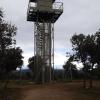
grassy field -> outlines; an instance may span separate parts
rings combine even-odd
[[[84,89],[83,90],[82,81],[77,81],[61,83],[56,83],[41,85],[36,85],[32,83],[27,81],[23,81],[20,85],[18,82],[10,82],[9,86],[8,84],[8,89],[6,91],[1,89],[0,92],[0,100],[96,100],[100,100],[100,81],[94,81],[94,87],[91,89]],[[5,99],[5,95],[8,98],[6,99]]]

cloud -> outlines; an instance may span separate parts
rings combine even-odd
[[[63,53],[60,52],[62,51],[58,52],[55,52],[54,61],[56,67],[62,68],[64,64],[67,59]]]
[[[70,52],[72,47],[71,46],[70,39],[72,35],[76,32],[77,33],[91,34],[96,32],[100,27],[100,0],[63,0],[55,0],[58,2],[63,2],[64,4],[64,12],[57,22],[55,24],[55,61],[55,65],[61,66],[60,65],[64,63],[65,58],[65,54],[66,52]],[[10,21],[18,27],[18,31],[16,39],[17,39],[17,46],[19,46],[23,49],[24,53],[23,54],[25,57],[25,63],[26,63],[28,58],[32,56],[34,53],[34,25],[32,22],[28,22],[26,21],[28,4],[29,0],[0,0],[0,7],[3,7],[5,14],[5,19],[10,22]]]

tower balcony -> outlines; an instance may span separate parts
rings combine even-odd
[[[37,21],[41,23],[45,22],[49,23],[47,22],[55,23],[60,16],[63,12],[63,3],[59,2],[54,2],[56,3],[53,3],[51,8],[49,9],[48,10],[48,6],[45,5],[44,7],[44,4],[42,8],[44,8],[44,9],[40,9],[37,5],[36,3],[29,3],[27,14],[27,21],[37,22]]]

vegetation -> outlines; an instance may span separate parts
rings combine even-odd
[[[76,65],[73,64],[73,56],[70,56],[68,60],[65,64],[64,66],[63,64],[63,67],[65,71],[65,80],[66,78],[71,80],[72,82],[73,77],[76,78],[77,78],[78,71]]]
[[[1,9],[0,12],[0,78],[3,79],[7,79],[7,81],[5,85],[6,88],[8,83],[9,77],[9,75],[12,71],[17,70],[15,69],[23,64],[23,60],[22,51],[19,47],[15,47],[16,42],[15,38],[17,30],[18,29],[14,26],[16,25],[12,25],[3,20],[3,13]]]
[[[73,49],[72,49],[74,52],[74,57],[73,61],[77,61],[82,63],[84,66],[83,70],[84,72],[84,87],[86,87],[86,79],[89,78],[90,80],[90,89],[92,86],[92,82],[93,72],[97,66],[97,69],[99,69],[100,61],[100,51],[99,53],[100,49],[100,31],[99,31],[97,32],[93,35],[89,35],[79,34],[80,35],[75,34],[72,36],[71,41]]]
[[[42,74],[42,65],[43,65],[43,61],[40,56],[38,56],[38,61],[36,61],[37,59],[36,58],[37,56],[34,56],[29,58],[28,62],[29,62],[28,66],[30,70],[32,70],[33,73],[33,79],[34,81],[39,82],[41,81],[42,75],[41,75]],[[36,63],[36,62],[38,62]],[[38,64],[37,64],[38,63]],[[37,66],[38,65],[38,66]]]
[[[37,55],[33,55],[35,56],[29,58],[28,63],[28,68],[30,69],[21,69],[23,64],[23,58],[22,54],[23,52],[21,48],[14,45],[16,45],[16,41],[17,27],[14,25],[5,21],[4,18],[3,12],[0,8],[0,100],[51,100],[56,100],[54,99],[61,100],[66,100],[66,98],[69,100],[81,100],[79,99],[86,100],[99,100],[100,98],[100,34],[100,30],[99,30],[95,33],[91,35],[78,34],[74,34],[71,39],[73,54],[69,56],[68,60],[67,60],[63,66],[64,69],[53,69],[46,63],[51,63],[46,59],[42,59],[42,57]],[[52,82],[49,84],[40,85],[34,84],[33,86],[33,82],[41,83],[42,81],[47,82],[51,78],[52,78]],[[83,68],[79,70],[78,70],[76,64],[75,66],[74,62],[78,62],[83,64]],[[99,79],[93,82],[93,79]],[[42,32],[46,31],[46,25],[43,26],[45,26],[45,30]],[[20,71],[15,69],[20,68]],[[53,75],[49,78],[50,74],[52,74]],[[83,83],[82,83],[81,78],[83,78]],[[85,89],[81,88],[83,84],[83,86]],[[50,43],[46,45],[50,46]],[[51,32],[54,29],[52,28]],[[51,60],[53,59],[51,56]],[[51,73],[49,71],[51,70]],[[49,32],[44,32],[47,33]],[[9,86],[8,84],[9,81]]]
[[[29,68],[33,73],[33,81],[37,83],[41,83],[48,82],[50,81],[50,77],[51,77],[55,77],[53,76],[54,75],[50,76],[50,71],[49,73],[50,67],[46,64],[48,63],[44,62],[42,58],[40,57],[42,56],[34,56],[30,58],[29,58],[28,62],[29,62],[28,66]],[[51,73],[53,73],[52,69],[53,70],[52,68],[51,68]],[[54,78],[52,78],[52,79],[53,79]]]

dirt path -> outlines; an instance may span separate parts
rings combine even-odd
[[[31,89],[26,91],[25,93],[24,91],[24,96],[22,100],[72,100],[70,94],[64,90],[62,90],[62,89],[59,85],[57,86],[56,86],[52,85],[54,86],[48,85],[44,86],[42,86],[35,88],[31,88]]]
[[[42,86],[44,85],[34,85],[28,86],[26,89],[26,87],[22,89],[21,93],[23,97],[20,99],[17,100],[100,100],[100,82],[96,82],[94,85],[94,88],[92,89],[83,89],[82,86],[82,82],[73,82],[71,83],[59,83],[46,85]]]
[[[61,83],[57,83],[41,85],[30,84],[24,85],[20,84],[22,85],[17,84],[19,85],[13,85],[9,86],[8,91],[7,89],[6,94],[4,92],[4,96],[5,95],[10,98],[12,98],[8,100],[100,100],[100,81],[94,81],[93,87],[94,86],[92,89],[86,88],[87,89],[83,89],[83,85],[82,81],[72,81],[74,82]],[[0,97],[0,100],[5,100],[3,99],[2,99],[2,95],[0,95],[1,99]],[[2,94],[2,89],[1,92]]]

